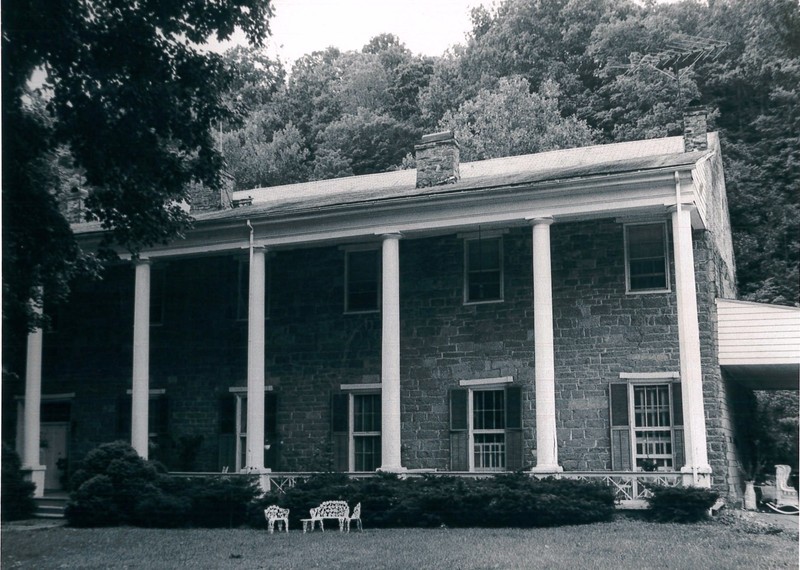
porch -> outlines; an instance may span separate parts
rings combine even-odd
[[[651,496],[649,488],[655,485],[676,487],[683,486],[686,474],[676,471],[634,472],[622,471],[571,471],[548,474],[530,473],[531,477],[541,478],[552,477],[559,479],[569,479],[598,482],[611,487],[614,493],[616,509],[638,510],[647,508],[646,499]],[[177,477],[258,477],[260,486],[266,492],[284,493],[300,482],[324,473],[310,472],[268,472],[260,474],[205,472],[171,472],[170,475]],[[403,478],[416,477],[455,477],[475,479],[492,477],[503,474],[484,472],[457,472],[419,469],[407,471],[397,475]],[[364,479],[379,476],[373,472],[341,473],[351,479]]]

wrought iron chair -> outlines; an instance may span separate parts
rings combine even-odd
[[[276,522],[283,523],[284,530],[288,533],[288,523],[289,509],[284,509],[275,505],[271,505],[263,511],[268,523],[268,530],[271,535],[274,530],[274,526]]]
[[[345,523],[346,527],[346,532],[350,533],[350,524],[352,521],[356,521],[357,527],[360,532],[363,532],[362,522],[360,517],[361,515],[361,503],[358,503],[354,508],[352,514],[347,518]]]

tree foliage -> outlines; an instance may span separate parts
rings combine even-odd
[[[221,58],[197,47],[213,36],[224,41],[239,27],[255,45],[265,41],[271,8],[266,0],[227,0],[213,3],[182,0],[131,2],[124,0],[57,2],[34,0],[11,0],[3,4],[2,64],[3,92],[3,254],[4,316],[27,316],[29,298],[41,303],[38,286],[48,286],[48,295],[61,295],[82,257],[66,223],[59,213],[54,184],[46,166],[50,154],[58,145],[65,145],[85,176],[89,195],[86,204],[90,216],[109,230],[108,239],[135,253],[144,245],[165,241],[179,234],[191,221],[177,205],[188,183],[197,181],[216,187],[221,160],[209,128],[232,115],[220,96],[230,79]],[[35,113],[26,96],[27,85],[35,71],[44,77],[47,118]]]
[[[462,158],[467,161],[535,153],[549,150],[589,145],[592,141],[592,134],[585,122],[575,117],[561,117],[558,106],[558,86],[550,80],[542,86],[542,93],[531,93],[528,81],[519,76],[500,79],[494,90],[483,89],[473,98],[463,103],[455,113],[447,112],[439,125],[443,128],[453,130],[460,144]]]

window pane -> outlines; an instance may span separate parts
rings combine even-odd
[[[378,308],[379,276],[378,272],[379,262],[379,250],[370,250],[366,251],[347,252],[347,311],[374,310]]]
[[[380,395],[358,395],[354,396],[354,433],[375,432],[380,432],[381,426],[381,404]]]
[[[502,299],[501,283],[502,279],[501,262],[501,238],[487,238],[489,239],[469,240],[464,243],[467,249],[466,275],[467,283],[467,301],[470,302]]]
[[[504,390],[493,390],[489,391],[475,391],[473,394],[473,430],[505,429],[505,415]]]
[[[354,439],[355,471],[375,471],[381,466],[381,440],[380,436],[356,436]]]
[[[476,470],[501,470],[505,469],[505,434],[474,434],[474,466]]]
[[[664,241],[664,224],[652,224],[636,225],[626,227],[630,286],[630,290],[663,289],[667,287],[665,242]]]
[[[634,408],[634,425],[635,447],[636,465],[638,469],[647,470],[654,470],[660,468],[672,469],[674,465],[672,439],[672,423],[669,386],[664,384],[661,385],[646,385],[633,387]]]

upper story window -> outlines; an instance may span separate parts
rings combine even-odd
[[[651,223],[631,224],[625,225],[626,276],[628,292],[657,292],[669,290],[669,274],[667,250],[666,223],[662,222]]]
[[[349,250],[345,252],[345,312],[352,313],[379,311],[380,306],[380,250],[371,248]]]
[[[503,300],[503,274],[502,237],[478,238],[465,239],[465,282],[464,303],[498,302]]]

